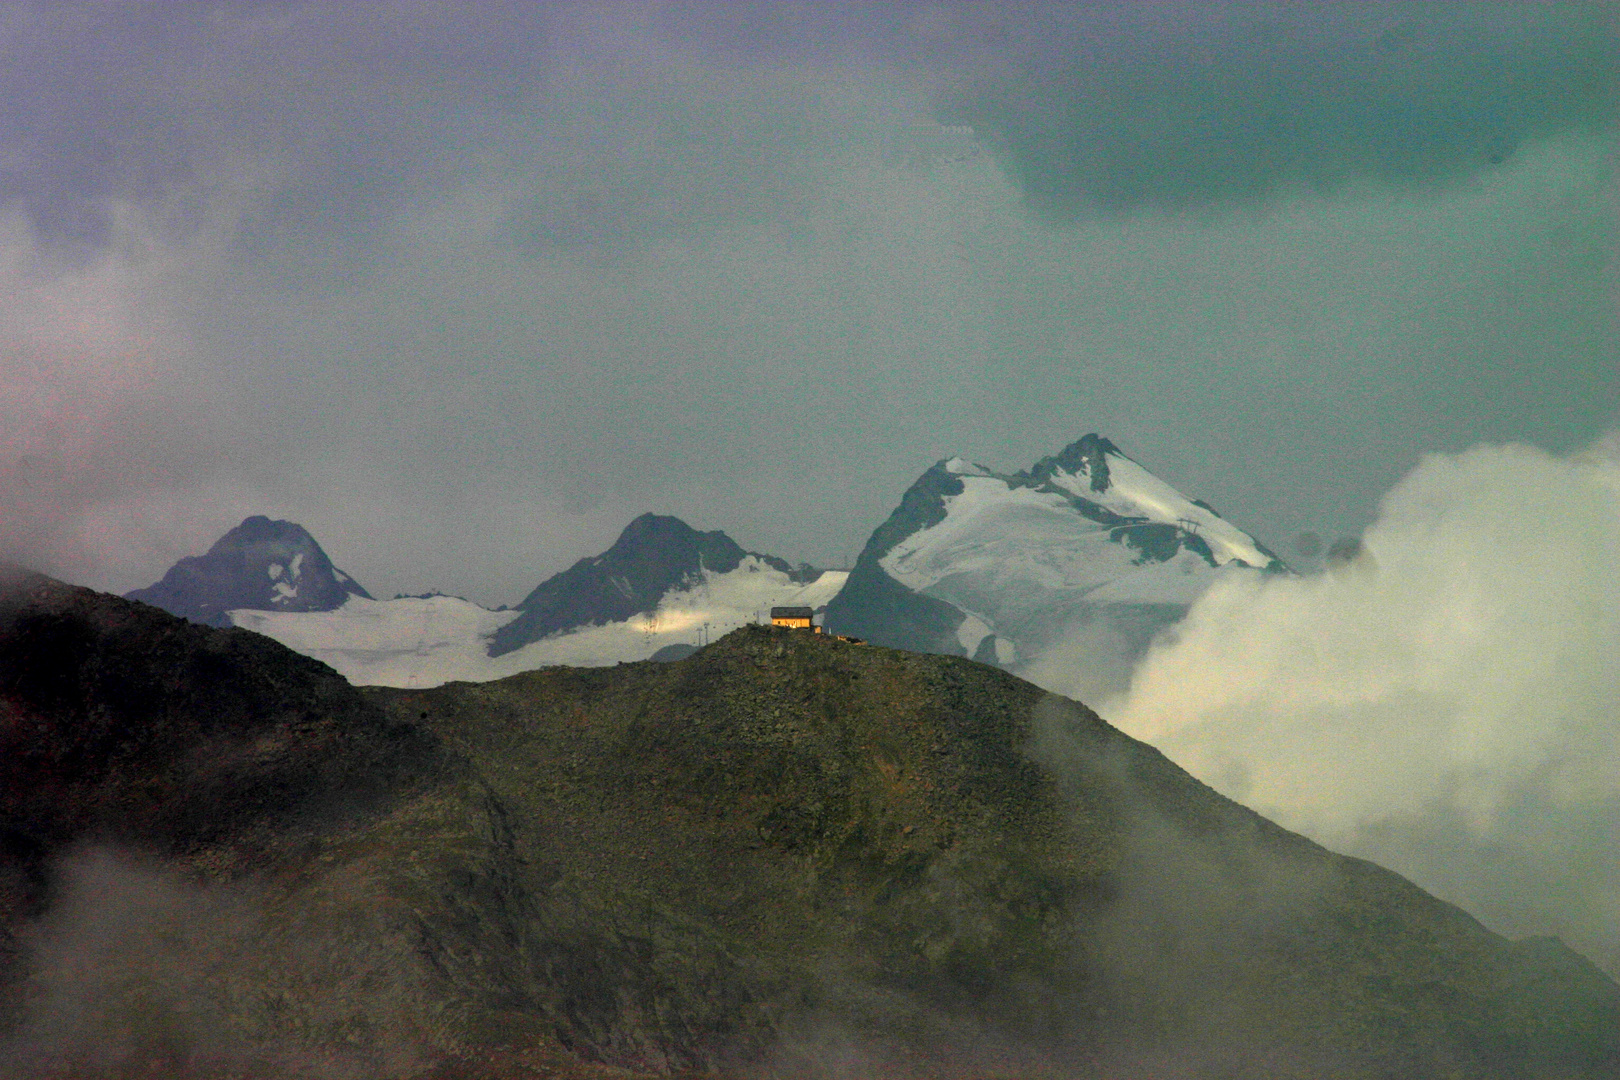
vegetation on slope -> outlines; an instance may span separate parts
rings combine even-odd
[[[190,626],[139,605],[27,578],[0,608],[0,904],[7,966],[0,1071],[17,1076],[849,1076],[1596,1077],[1620,1074],[1620,988],[1553,940],[1512,944],[1389,872],[1327,852],[1222,798],[1081,707],[969,660],[909,654],[768,628],[743,629],[678,663],[535,671],[495,683],[357,692],[320,665],[246,632]]]

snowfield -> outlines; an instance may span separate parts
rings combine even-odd
[[[1107,488],[1101,493],[1090,490],[1090,477],[1083,469],[1072,473],[1060,467],[1053,470],[1049,481],[1124,517],[1145,517],[1151,521],[1174,525],[1200,536],[1209,544],[1216,562],[1222,565],[1237,559],[1254,568],[1264,568],[1273,557],[1262,551],[1251,537],[1212,511],[1194,502],[1133,460],[1120,454],[1111,453],[1107,455],[1109,480]]]
[[[493,611],[457,597],[439,596],[381,601],[352,597],[339,609],[322,612],[288,612],[240,609],[228,612],[233,625],[269,636],[295,651],[328,664],[354,684],[423,689],[454,681],[487,681],[546,666],[601,666],[647,659],[666,646],[711,640],[748,623],[768,621],[772,605],[822,607],[843,587],[847,571],[825,571],[812,583],[800,584],[751,555],[728,573],[705,571],[694,585],[666,593],[655,611],[623,622],[588,626],[547,637],[499,657],[488,655],[488,639],[498,628],[519,617],[517,610]]]
[[[1110,458],[1111,475],[1128,474],[1130,488],[1091,492],[1087,478],[1059,471],[1051,482],[1125,517],[1175,526],[1206,540],[1218,566],[1185,548],[1164,562],[1151,561],[1113,536],[1114,528],[1084,517],[1060,492],[1013,485],[1004,479],[949,462],[963,484],[963,493],[944,497],[945,519],[898,542],[879,562],[884,572],[910,589],[956,602],[969,580],[974,592],[1005,598],[1057,594],[1094,603],[1189,604],[1229,571],[1264,567],[1270,560],[1243,531],[1195,504],[1126,458]],[[981,620],[997,624],[993,612],[972,611]]]

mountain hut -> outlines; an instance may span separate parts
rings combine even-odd
[[[812,608],[808,607],[776,606],[771,609],[771,625],[799,629],[803,629],[819,633],[821,628],[814,625],[813,619],[814,613]]]

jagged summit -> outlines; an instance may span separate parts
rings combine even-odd
[[[1072,474],[1088,476],[1090,489],[1099,493],[1107,490],[1110,480],[1108,456],[1125,457],[1110,440],[1091,432],[1065,447],[1058,455],[1042,459],[1029,471],[1032,477],[1045,480],[1058,470],[1066,470]]]
[[[773,571],[800,585],[816,580],[823,571],[805,565],[795,568],[779,557],[747,552],[722,531],[699,532],[677,517],[645,513],[628,524],[612,547],[600,555],[584,559],[541,583],[516,607],[523,614],[497,631],[490,643],[490,655],[499,656],[551,635],[585,626],[625,622],[634,616],[654,612],[670,592],[698,587],[713,576],[732,574],[750,560],[749,569]]]
[[[907,490],[895,511],[872,535],[845,587],[827,609],[828,629],[911,650],[966,655],[1017,669],[1084,624],[1106,623],[1126,641],[1125,652],[1138,654],[1157,631],[1179,620],[1193,600],[1225,573],[1283,571],[1285,566],[1271,551],[1199,500],[1190,499],[1134,461],[1109,440],[1093,432],[1021,472],[1001,474],[956,456],[936,463]]]
[[[154,585],[125,594],[127,598],[148,603],[195,622],[216,626],[231,626],[227,612],[236,608],[294,612],[329,611],[339,607],[351,596],[370,597],[356,581],[336,567],[308,531],[296,523],[255,514],[221,537],[204,555],[182,558]]]
[[[1220,566],[1234,561],[1253,568],[1275,571],[1285,569],[1281,560],[1265,546],[1224,519],[1202,500],[1188,498],[1128,457],[1107,439],[1090,433],[1055,456],[1043,459],[1026,473],[1015,474],[1034,485],[1049,484],[1070,494],[1075,508],[1098,523],[1135,528],[1150,524],[1168,525],[1177,529],[1181,546],[1201,554],[1211,565]]]

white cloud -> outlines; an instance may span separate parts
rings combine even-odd
[[[1480,446],[1456,456],[1430,456],[1386,496],[1360,561],[1318,577],[1225,583],[1199,601],[1173,640],[1162,642],[1136,670],[1129,693],[1102,710],[1122,730],[1152,743],[1215,788],[1332,847],[1379,861],[1471,911],[1505,934],[1556,933],[1613,970],[1620,970],[1620,586],[1620,441],[1613,436],[1566,460],[1523,445]]]

